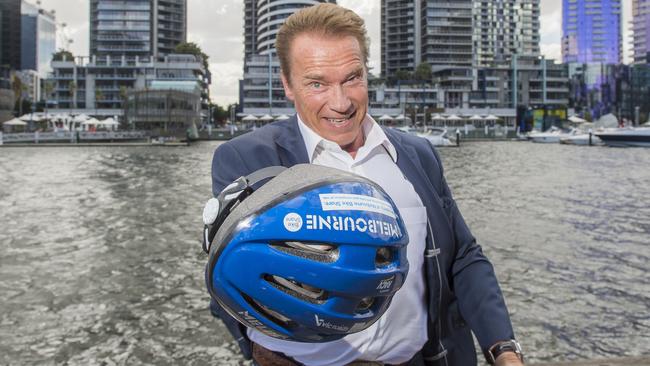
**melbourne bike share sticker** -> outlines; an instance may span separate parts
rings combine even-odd
[[[383,200],[368,196],[352,194],[335,193],[333,194],[319,194],[322,208],[323,211],[346,210],[374,212],[388,216],[394,219],[396,215],[390,203]]]
[[[306,213],[303,218],[300,214],[293,212],[286,214],[283,221],[284,226],[287,231],[296,232],[303,228],[307,230],[320,230],[346,232],[356,232],[376,234],[390,238],[399,238],[403,235],[396,221],[397,216],[390,203],[386,201],[372,197],[352,194],[319,194],[323,213]],[[326,214],[333,211],[357,211],[378,213],[392,218],[385,220],[376,218],[360,217],[354,218],[346,215]]]

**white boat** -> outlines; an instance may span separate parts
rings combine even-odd
[[[444,129],[437,129],[428,129],[424,132],[417,133],[417,136],[427,139],[433,146],[451,146],[455,144],[446,135],[448,130]]]
[[[650,127],[639,127],[635,128],[628,128],[610,129],[603,132],[597,132],[596,134],[607,146],[627,147],[631,146],[642,147],[650,147]]]
[[[570,132],[566,133],[554,126],[548,130],[544,132],[531,132],[527,137],[534,142],[539,143],[559,143],[562,137],[568,137],[575,134],[575,130],[571,130]]]
[[[570,136],[560,137],[560,144],[579,145],[590,145],[590,135],[587,133],[577,133]],[[591,136],[591,145],[601,145],[602,141],[593,133]]]

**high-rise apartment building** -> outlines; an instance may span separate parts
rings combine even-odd
[[[474,46],[476,58],[476,66],[487,67],[497,64],[511,63],[513,55],[526,57],[528,56],[540,56],[540,36],[539,32],[540,28],[539,18],[540,14],[540,0],[494,0],[490,1],[474,1]]]
[[[394,75],[398,70],[414,71],[418,64],[425,62],[431,65],[434,70],[449,67],[490,66],[494,64],[510,63],[512,55],[525,56],[540,56],[539,17],[540,13],[539,0],[495,0],[491,1],[463,0],[448,2],[429,0],[381,0],[382,74],[386,76]]]
[[[245,59],[254,54],[266,54],[270,52],[274,49],[275,40],[277,32],[283,23],[285,19],[299,9],[321,3],[336,3],[336,0],[244,0],[244,37],[245,48],[244,55]]]
[[[22,0],[21,19],[21,70],[35,70],[39,78],[45,78],[51,70],[50,63],[52,56],[56,51],[56,19],[54,13]]]
[[[0,0],[0,66],[5,66],[18,71],[21,67],[21,0]]]
[[[632,8],[633,16],[632,20],[633,40],[633,59],[635,64],[646,64],[650,63],[650,0],[632,0]]]
[[[293,113],[292,104],[286,100],[280,78],[280,69],[279,62],[275,54],[275,42],[278,30],[290,15],[302,8],[322,3],[336,3],[336,0],[244,0],[244,79],[240,81],[240,100],[239,104],[243,114],[263,115],[264,114],[275,115]]]
[[[394,76],[398,70],[413,72],[419,63],[426,62],[431,64],[434,69],[451,65],[471,67],[473,55],[472,42],[472,0],[460,0],[452,2],[401,0],[381,0],[381,53],[382,75],[387,76]]]
[[[621,6],[621,0],[563,0],[563,24],[562,49],[563,63],[594,63],[617,64],[621,62],[622,58]]]
[[[97,56],[107,56],[132,58],[151,57],[158,58],[170,54],[175,46],[186,41],[187,31],[187,0],[91,0],[90,9],[90,54]]]

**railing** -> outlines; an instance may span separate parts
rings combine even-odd
[[[33,143],[70,142],[70,143],[81,142],[121,140],[144,140],[149,138],[149,131],[98,131],[94,132],[84,131],[60,131],[58,132],[44,132],[22,133],[0,133],[0,144],[5,143]]]

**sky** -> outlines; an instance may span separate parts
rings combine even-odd
[[[210,70],[212,74],[211,97],[216,104],[224,105],[238,101],[238,81],[243,76],[243,0],[188,0],[188,41],[197,43],[209,57]],[[66,38],[72,40],[69,49],[77,56],[88,56],[89,22],[89,0],[41,0],[42,7],[49,10],[55,9],[58,23],[67,23],[57,40],[58,48],[64,47]],[[548,58],[560,60],[561,56],[560,39],[561,41],[562,0],[541,0],[541,51]],[[380,68],[380,0],[338,0],[338,4],[353,10],[365,19],[371,41],[370,66],[377,74]],[[631,17],[631,0],[622,0],[624,15],[623,29],[624,33],[624,53],[629,62],[629,21]]]

